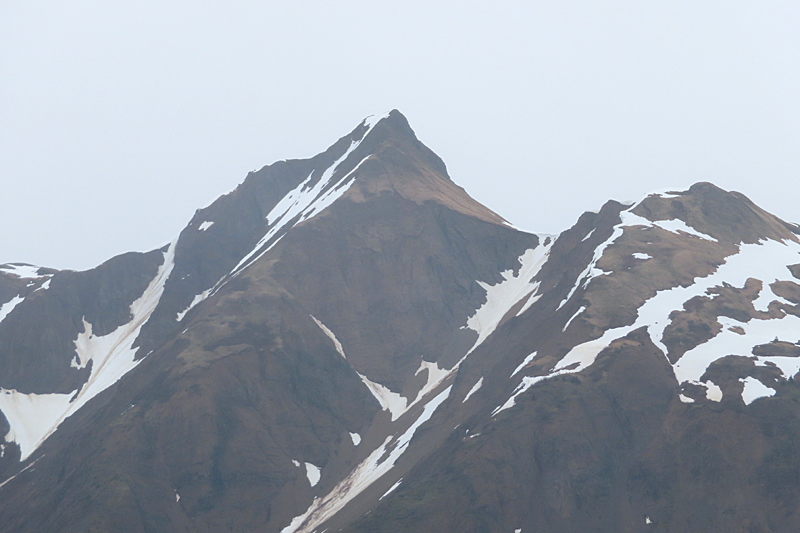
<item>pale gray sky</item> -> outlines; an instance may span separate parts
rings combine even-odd
[[[173,239],[196,210],[238,185],[248,172],[280,159],[314,156],[368,116],[398,107],[408,118],[420,139],[445,159],[453,179],[479,200],[525,230],[555,233],[571,225],[584,210],[595,209],[608,199],[631,200],[652,189],[687,186],[700,179],[743,192],[785,220],[800,221],[797,204],[800,183],[800,3],[793,1],[585,1],[405,2],[200,0],[3,0],[0,13],[0,262],[23,261],[60,268],[87,269],[120,252],[152,249]]]

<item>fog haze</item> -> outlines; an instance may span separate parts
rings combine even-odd
[[[0,234],[0,263],[20,261],[60,268],[87,269],[123,251],[155,249],[173,239],[197,210],[235,187],[249,172],[280,159],[309,157],[328,147],[367,116],[397,108],[405,114],[420,139],[443,158],[455,183],[520,228],[554,234],[572,225],[582,211],[599,208],[607,199],[632,200],[651,190],[711,181],[726,189],[739,190],[766,209],[789,221],[800,221],[797,205],[800,169],[800,5],[795,2],[492,2],[405,2],[401,3],[208,1],[54,2],[13,0],[0,4],[0,192],[3,228]]]

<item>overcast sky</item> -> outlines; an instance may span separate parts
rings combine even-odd
[[[248,172],[280,159],[311,157],[354,128],[365,116],[397,108],[405,114],[420,139],[445,159],[452,178],[473,196],[523,229],[554,234],[570,226],[583,211],[597,208],[608,199],[631,200],[650,190],[686,186],[701,180],[743,192],[763,207],[788,220],[800,222],[800,1],[609,1],[379,2],[208,0],[2,0],[0,14],[0,263],[20,261],[60,268],[87,269],[123,251],[153,249],[173,239],[195,212],[240,183]]]

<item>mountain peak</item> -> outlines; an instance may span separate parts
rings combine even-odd
[[[652,220],[680,220],[702,232],[735,244],[744,243],[755,243],[764,239],[797,241],[791,225],[759,207],[743,194],[735,191],[727,191],[709,182],[697,182],[685,191],[662,191],[649,194],[630,210],[634,213]]]
[[[418,139],[407,118],[397,108],[392,111],[378,115],[372,115],[366,118],[346,137],[351,139],[360,138],[366,151],[378,152],[384,144],[392,144],[396,146],[404,146],[422,152],[428,164],[449,180],[445,163],[431,150]]]
[[[434,201],[456,211],[496,224],[507,224],[504,219],[470,197],[465,190],[453,182],[442,159],[418,139],[405,116],[396,109],[386,114],[367,118],[347,138],[363,134],[359,154],[369,154],[364,160],[354,153],[352,159],[360,161],[360,173],[355,180],[355,184],[345,196],[355,202],[362,202],[386,194],[395,194],[405,199],[420,203]],[[364,126],[371,127],[365,134],[361,132]]]

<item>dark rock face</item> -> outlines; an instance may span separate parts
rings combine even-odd
[[[700,183],[683,192],[651,195],[633,206],[610,202],[558,236],[533,235],[512,228],[450,181],[444,163],[417,139],[404,117],[395,111],[384,117],[370,118],[314,159],[279,162],[250,174],[238,188],[197,213],[173,243],[157,251],[119,256],[88,272],[60,272],[23,265],[0,265],[0,435],[0,531],[257,531],[291,533],[319,531],[555,531],[797,531],[799,432],[795,374],[800,367],[797,268],[800,245],[794,227],[759,209],[743,196]]]
[[[67,393],[75,390],[87,380],[86,372],[72,368],[70,364],[75,356],[74,339],[84,330],[83,319],[93,324],[95,335],[106,335],[131,320],[130,304],[141,295],[156,272],[161,261],[161,253],[154,251],[146,254],[130,253],[116,257],[94,269],[83,272],[62,271],[46,275],[47,280],[23,278],[0,272],[6,283],[21,285],[11,297],[5,297],[6,302],[18,295],[25,299],[0,324],[0,387],[27,393]]]

